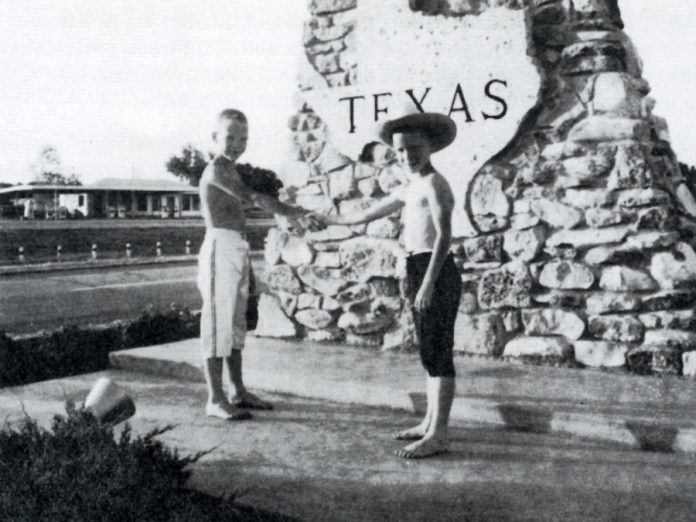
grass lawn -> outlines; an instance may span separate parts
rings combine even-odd
[[[126,256],[126,244],[130,243],[133,257],[144,257],[156,255],[156,243],[160,240],[163,255],[185,255],[186,240],[191,242],[191,253],[196,255],[203,240],[205,228],[202,220],[186,220],[180,223],[174,221],[144,220],[90,220],[86,221],[44,222],[18,222],[6,221],[0,222],[0,265],[18,264],[18,248],[23,245],[26,263],[38,263],[56,260],[56,249],[59,244],[62,248],[62,259],[66,261],[87,260],[91,258],[92,245],[97,244],[99,258],[118,258]],[[248,239],[252,250],[262,250],[266,233],[272,224],[270,220],[254,221],[249,220],[248,225]]]

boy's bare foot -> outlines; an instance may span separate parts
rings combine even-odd
[[[407,459],[414,459],[430,457],[447,452],[449,448],[449,443],[446,439],[432,438],[427,438],[413,443],[397,451],[396,453],[399,457]]]
[[[233,406],[239,408],[257,409],[264,410],[269,410],[273,409],[273,405],[261,399],[255,395],[249,392],[247,392],[242,395],[232,397],[229,402]]]
[[[422,439],[425,435],[427,431],[428,426],[421,424],[417,426],[409,429],[407,429],[399,432],[394,435],[394,439],[399,440],[414,441]]]
[[[230,421],[247,420],[253,418],[250,412],[235,408],[227,402],[219,403],[212,403],[210,402],[206,404],[206,415],[216,417]]]

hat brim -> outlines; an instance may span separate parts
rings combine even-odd
[[[455,139],[457,132],[457,128],[455,122],[449,117],[443,114],[435,113],[415,113],[385,122],[380,131],[380,139],[390,146],[393,146],[393,136],[395,133],[412,132],[422,132],[427,138],[431,145],[431,152],[437,152],[449,146]]]

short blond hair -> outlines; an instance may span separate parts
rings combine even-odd
[[[244,113],[236,109],[225,109],[220,113],[218,117],[218,121],[225,121],[223,120],[235,121],[239,123],[247,124],[248,122],[246,117]]]

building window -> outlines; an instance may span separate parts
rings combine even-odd
[[[147,210],[147,195],[143,193],[138,193],[136,196],[137,211],[142,212],[146,212]]]
[[[152,199],[152,210],[153,212],[157,212],[161,210],[161,201],[159,196],[153,196]]]
[[[200,209],[200,200],[198,195],[193,195],[191,196],[192,200],[192,209],[195,211],[199,211]]]
[[[183,195],[182,202],[182,210],[185,211],[190,211],[191,209],[191,196],[189,195]]]
[[[84,207],[85,196],[83,195],[79,195],[78,198],[78,206],[82,207],[83,205]]]

